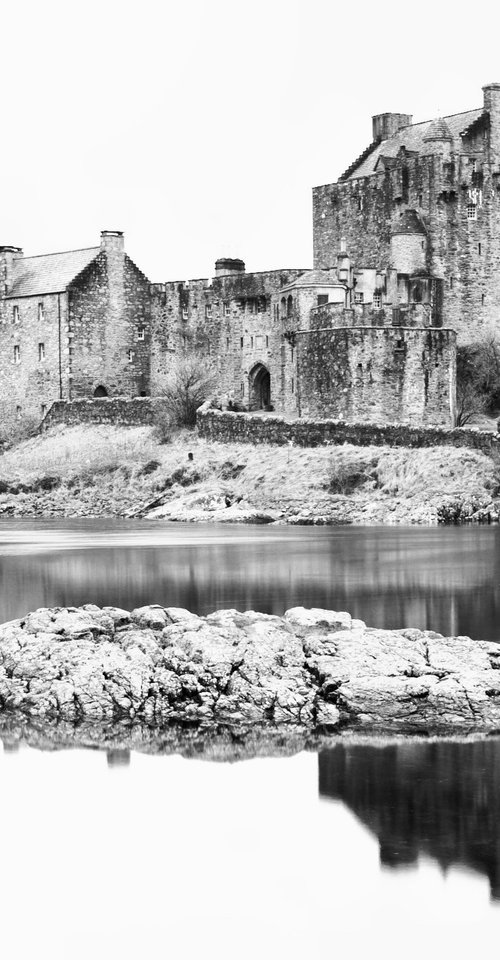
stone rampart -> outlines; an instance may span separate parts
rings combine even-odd
[[[162,399],[117,397],[115,398],[83,399],[68,401],[63,400],[54,402],[41,424],[40,431],[45,431],[56,425],[72,426],[91,423],[98,424],[128,425],[133,426],[148,425],[153,422],[155,412],[161,412]]]
[[[500,433],[461,428],[449,429],[438,427],[413,427],[397,424],[382,425],[371,423],[350,423],[340,420],[316,420],[305,418],[289,421],[274,416],[227,412],[200,408],[197,417],[198,435],[208,440],[223,442],[266,443],[280,445],[292,443],[298,446],[310,447],[348,443],[358,446],[380,445],[414,447],[448,446],[463,447],[479,450],[487,454],[500,450]]]

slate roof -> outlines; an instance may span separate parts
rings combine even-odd
[[[293,281],[285,287],[282,288],[283,291],[291,289],[319,286],[342,286],[338,279],[336,270],[330,269],[316,269],[303,272]]]
[[[406,126],[388,139],[383,141],[352,171],[347,179],[353,179],[370,175],[374,173],[379,159],[383,157],[395,158],[403,145],[406,150],[421,153],[428,153],[433,151],[432,142],[425,138],[433,135],[433,127],[436,123],[435,119]],[[458,148],[460,144],[460,135],[483,115],[483,108],[444,117],[440,121],[448,130],[454,145]]]
[[[53,293],[63,292],[74,278],[100,253],[100,247],[92,247],[84,249],[30,257],[21,257],[14,259],[12,284],[7,293],[7,298],[12,298]]]

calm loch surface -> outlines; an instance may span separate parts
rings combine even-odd
[[[459,742],[402,739],[390,742],[346,738],[319,752],[230,763],[135,752],[118,756],[95,750],[39,750],[5,741],[0,757],[0,816],[4,826],[0,878],[3,950],[13,960],[160,957],[285,960],[346,956],[353,960],[487,957],[495,955],[500,933],[500,739]],[[414,626],[499,641],[500,530],[496,528],[274,528],[110,522],[0,522],[0,622],[37,607],[90,602],[131,607],[153,602],[209,612],[219,606],[279,613],[296,604],[344,609],[376,626]]]

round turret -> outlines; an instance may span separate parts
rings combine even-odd
[[[426,266],[427,240],[427,232],[416,211],[412,209],[406,209],[398,220],[393,223],[391,231],[391,265],[399,273],[410,275],[424,270]]]

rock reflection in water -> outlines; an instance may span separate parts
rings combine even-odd
[[[381,863],[388,867],[414,864],[422,853],[435,858],[443,869],[459,864],[475,869],[488,877],[493,899],[500,900],[500,738],[488,741],[466,742],[443,742],[402,741],[388,745],[340,744],[319,753],[319,791],[321,797],[342,800],[379,839]]]

